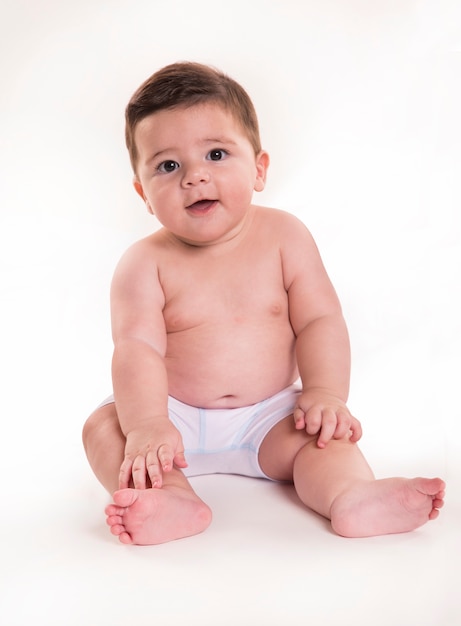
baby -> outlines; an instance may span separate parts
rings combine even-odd
[[[114,499],[105,509],[111,532],[123,543],[156,544],[200,533],[211,523],[211,511],[193,490],[187,477],[208,473],[231,473],[291,482],[304,505],[329,519],[335,532],[349,538],[410,531],[437,517],[443,502],[445,484],[438,478],[393,478],[376,480],[357,444],[362,427],[346,406],[350,374],[349,339],[341,307],[309,231],[297,218],[285,212],[252,204],[253,193],[264,189],[270,156],[261,148],[257,118],[251,101],[241,85],[214,68],[194,63],[175,63],[156,72],[135,93],[126,108],[126,140],[134,173],[134,188],[163,227],[130,247],[117,266],[110,293],[114,347],[112,371],[114,393],[87,419],[82,437],[92,470]]]

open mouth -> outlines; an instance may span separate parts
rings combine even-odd
[[[215,205],[217,201],[209,199],[203,199],[192,204],[186,207],[188,211],[193,213],[202,214],[210,211]]]

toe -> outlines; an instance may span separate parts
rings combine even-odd
[[[126,531],[121,533],[120,532],[119,538],[120,542],[124,544],[131,544],[134,542],[133,541],[130,535]]]
[[[133,489],[124,489],[117,491],[113,494],[113,498],[116,505],[125,508],[131,506],[138,498],[138,493]]]
[[[439,511],[438,509],[434,509],[430,512],[429,516],[429,520],[433,520],[437,518],[439,515]]]
[[[126,531],[124,526],[120,524],[112,524],[110,528],[110,532],[114,535],[119,536],[123,533],[127,532]]]
[[[105,514],[108,516],[121,515],[125,512],[125,508],[123,507],[117,506],[113,504],[111,504],[105,507]]]

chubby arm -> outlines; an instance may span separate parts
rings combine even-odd
[[[361,424],[351,415],[346,405],[349,391],[350,369],[350,349],[348,333],[338,298],[324,267],[316,245],[308,230],[297,220],[292,220],[286,244],[282,253],[285,277],[289,300],[290,320],[296,336],[296,349],[297,361],[303,389],[294,413],[296,429],[305,429],[310,435],[318,434],[317,445],[323,449],[331,438],[342,438],[352,431],[351,440],[356,441],[361,437]]]
[[[154,487],[162,487],[163,472],[171,471],[173,464],[183,468],[187,466],[181,436],[169,419],[167,406],[168,392],[167,375],[164,360],[166,349],[166,331],[163,316],[164,296],[159,280],[157,267],[152,249],[152,243],[147,239],[132,246],[121,259],[113,278],[111,292],[111,308],[114,349],[112,364],[112,375],[115,401],[121,429],[126,438],[125,457],[120,470],[119,488],[129,487],[131,478],[136,488],[146,488],[148,478]]]

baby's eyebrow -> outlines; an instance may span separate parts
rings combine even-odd
[[[175,150],[173,149],[175,148],[165,148],[148,155],[144,160],[143,162],[145,166],[149,166],[160,157],[165,153],[170,153]]]
[[[217,137],[213,138],[207,138],[203,140],[203,143],[214,143],[229,144],[236,145],[235,141],[229,138],[225,137]]]
[[[154,160],[160,156],[165,153],[170,153],[175,151],[175,148],[165,148],[163,149],[158,151],[151,155],[148,159],[148,161]]]

